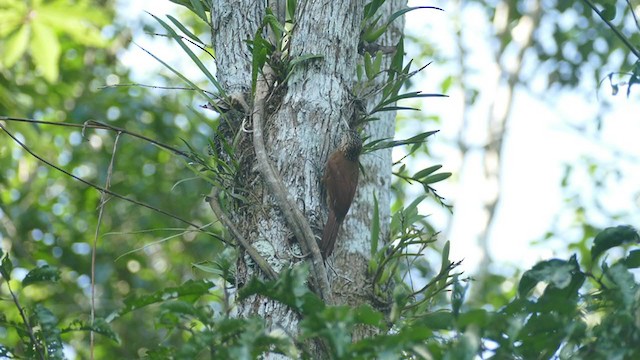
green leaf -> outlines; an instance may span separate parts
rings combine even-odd
[[[30,10],[25,2],[20,2],[16,1],[11,4],[12,6],[8,8],[0,7],[0,18],[2,21],[0,28],[0,38],[4,38],[15,31],[20,27],[24,26],[24,20],[27,16]],[[0,4],[2,4],[1,0]]]
[[[208,20],[205,11],[204,5],[202,0],[190,0],[190,2],[192,6],[191,10],[206,23],[208,23]]]
[[[632,250],[626,258],[622,260],[622,263],[628,268],[636,268],[640,267],[640,250]]]
[[[492,316],[496,316],[484,309],[476,308],[463,313],[461,313],[457,319],[457,323],[460,328],[464,328],[471,325],[480,328],[486,328],[490,321]]]
[[[212,265],[204,265],[201,263],[194,263],[193,262],[192,267],[207,273],[216,275],[221,276],[225,273],[221,270],[220,270],[218,266]],[[211,262],[207,262],[205,263],[209,263]]]
[[[70,332],[85,331],[92,331],[95,333],[102,335],[115,342],[120,344],[120,340],[117,334],[114,332],[109,323],[108,323],[102,318],[96,318],[92,326],[91,323],[78,320],[74,320],[70,325],[60,331],[62,334]]]
[[[183,6],[187,8],[205,22],[209,25],[209,20],[206,15],[206,10],[210,10],[208,3],[204,1],[200,0],[169,0],[172,2]]]
[[[266,14],[263,20],[263,22],[269,26],[273,32],[276,38],[277,39],[281,39],[283,33],[287,32],[286,31],[284,27],[273,13],[272,9],[268,8],[266,10]]]
[[[618,263],[608,268],[604,272],[607,277],[616,284],[616,289],[612,290],[617,292],[622,301],[619,305],[623,306],[627,310],[632,310],[636,301],[637,291],[639,286],[635,281],[634,275],[622,264]]]
[[[375,29],[371,28],[362,35],[362,39],[367,42],[372,43],[376,41],[381,36],[385,33],[388,27],[388,23],[384,25]]]
[[[373,17],[379,8],[383,5],[386,0],[372,0],[371,2],[365,5],[364,10],[364,20],[369,19]]]
[[[367,52],[363,55],[364,61],[364,66],[365,74],[369,80],[373,79],[374,75],[373,76],[374,72],[372,68],[372,64],[371,55]]]
[[[27,25],[21,27],[7,39],[4,48],[3,60],[3,64],[6,68],[10,68],[12,66],[21,58],[27,49],[29,42],[29,26],[25,26]]]
[[[454,76],[447,76],[443,81],[440,86],[441,86],[441,91],[444,93],[448,92],[448,91],[453,84],[455,79]]]
[[[171,36],[180,46],[207,78],[216,88],[220,96],[225,96],[225,92],[216,79],[202,62],[193,52],[182,40],[178,34],[165,22],[154,15],[150,14],[157,21],[168,31]],[[183,76],[180,77],[184,78]]]
[[[287,0],[287,11],[289,16],[292,21],[295,17],[295,12],[297,4],[297,0]]]
[[[387,107],[377,108],[375,112],[394,111],[412,110],[413,111],[420,111],[420,109],[411,107],[397,106],[385,106]]]
[[[32,284],[40,282],[57,282],[60,278],[60,271],[56,268],[48,265],[44,265],[44,266],[31,270],[25,277],[22,281],[23,288]]]
[[[53,29],[37,21],[33,21],[32,24],[33,37],[31,43],[31,55],[35,64],[37,69],[41,72],[44,78],[50,83],[56,82],[59,74],[59,70],[58,66],[61,50],[60,44]]]
[[[545,282],[559,289],[563,289],[569,286],[575,273],[580,270],[573,263],[559,259],[552,259],[537,263],[532,269],[525,272],[520,281],[518,288],[518,292],[519,296],[524,297],[540,282]]]
[[[324,57],[323,55],[315,54],[309,54],[305,55],[298,56],[289,62],[289,71],[291,72],[297,65],[310,60],[319,59],[323,59]]]
[[[453,174],[449,172],[442,172],[444,173],[440,173],[429,176],[422,180],[421,182],[426,185],[429,184],[438,183],[436,182],[442,181],[448,178]]]
[[[378,202],[377,197],[374,192],[374,206],[371,227],[371,247],[370,252],[371,258],[373,258],[378,249],[378,245],[380,233],[379,205]]]
[[[211,100],[210,96],[204,91],[201,89],[194,83],[183,75],[168,64],[159,58],[149,51],[140,46],[136,44],[136,46],[137,46],[155,59],[168,69],[179,77],[192,88],[194,89],[198,89],[199,93],[205,97]]]
[[[165,301],[182,297],[192,297],[197,298],[209,293],[214,284],[208,281],[202,280],[189,280],[177,287],[169,287],[155,292],[149,295],[132,295],[126,298],[124,301],[125,306],[117,312],[111,314],[106,320],[110,323],[113,319],[130,312],[152,304],[165,302]]]
[[[437,7],[429,6],[418,6],[416,7],[412,7],[403,9],[396,12],[392,14],[389,18],[387,22],[387,25],[391,24],[394,20],[408,12],[419,9],[432,9],[436,10],[445,11],[442,9]]]
[[[181,23],[171,15],[167,15],[167,18],[177,27],[188,37],[194,41],[200,44],[204,44],[198,37],[189,30]]]
[[[465,296],[469,286],[469,283],[467,283],[463,286],[461,282],[458,278],[457,274],[453,276],[453,289],[451,297],[451,301],[452,311],[453,316],[457,318],[460,313],[460,311],[464,302]]]
[[[448,311],[436,311],[438,312],[433,312],[421,317],[419,323],[433,330],[445,330],[452,329],[454,322],[453,314]]]
[[[415,92],[412,92],[394,96],[388,98],[377,105],[376,108],[370,113],[372,114],[378,111],[378,108],[380,108],[403,99],[412,99],[430,97],[448,97],[447,95],[439,94],[422,94],[420,90]]]
[[[419,180],[433,173],[443,167],[441,166],[443,165],[435,165],[428,168],[423,169],[416,173],[413,177],[414,179]]]
[[[424,132],[407,139],[402,140],[398,140],[380,139],[372,141],[368,143],[363,146],[362,154],[363,154],[383,149],[406,145],[417,144],[421,144],[425,142],[428,137],[433,135],[440,130],[436,130],[434,131],[430,131]]]
[[[404,52],[404,38],[402,35],[396,45],[396,50],[393,57],[391,62],[390,69],[395,71],[390,71],[390,77],[389,81],[390,83],[394,76],[394,72],[398,73],[402,70],[403,66]]]
[[[40,325],[41,335],[46,349],[47,359],[64,360],[65,358],[63,352],[63,343],[60,336],[60,329],[57,328],[58,320],[54,314],[47,308],[38,303],[33,311],[38,324]]]
[[[380,50],[376,52],[376,55],[374,60],[373,65],[374,74],[376,75],[381,72],[382,61],[383,57],[382,50],[381,52]]]
[[[611,21],[615,18],[617,11],[615,2],[608,2],[604,4],[603,3],[604,8],[601,12],[602,17],[607,21]]]
[[[9,257],[9,253],[4,253],[0,248],[0,275],[6,280],[4,281],[9,281],[11,278],[11,274],[13,267],[13,265]]]
[[[591,249],[591,256],[592,260],[596,260],[602,253],[614,247],[629,243],[636,243],[640,242],[640,237],[636,229],[629,225],[621,225],[619,226],[606,228],[595,237],[593,245]]]
[[[260,27],[256,32],[252,44],[252,94],[255,93],[257,82],[257,78],[263,67],[266,62],[270,49],[271,44],[266,40],[262,36],[262,30]]]
[[[447,269],[451,263],[449,258],[450,248],[450,241],[447,240],[444,245],[442,250],[441,259],[441,264],[440,273],[443,273],[447,271]]]
[[[102,35],[97,24],[107,24],[109,20],[104,13],[80,4],[71,7],[59,1],[57,2],[43,4],[36,9],[38,22],[39,21],[58,33],[63,33],[69,36],[78,43],[88,46],[100,47],[104,47],[109,44]]]
[[[383,329],[385,325],[384,319],[384,315],[367,304],[363,304],[355,308],[355,314],[354,318],[357,323],[372,326]]]
[[[250,296],[256,294],[262,295],[274,300],[279,301],[299,311],[303,314],[313,314],[317,312],[322,311],[325,307],[324,303],[307,287],[308,269],[308,265],[303,265],[281,271],[280,276],[277,280],[265,281],[255,277],[238,292],[240,301]]]

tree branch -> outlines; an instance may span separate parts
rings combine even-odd
[[[10,279],[5,279],[7,283],[7,287],[10,293],[22,319],[25,325],[28,334],[33,346],[34,350],[38,355],[41,360],[45,360],[42,347],[37,340],[34,334],[33,329],[31,325],[28,320],[28,318],[19,302],[16,294],[12,290],[10,283]]]
[[[242,235],[237,229],[233,223],[225,214],[218,202],[218,196],[219,190],[213,186],[211,194],[207,198],[208,203],[215,215],[223,224],[258,266],[270,279],[275,280],[278,278],[278,274],[255,248]]]
[[[151,138],[145,136],[128,130],[126,129],[117,127],[93,120],[89,120],[82,124],[63,122],[56,122],[14,117],[4,116],[0,116],[0,120],[19,122],[25,122],[34,124],[38,124],[58,126],[80,128],[82,128],[84,136],[84,130],[88,128],[108,130],[128,135],[148,142],[161,148],[172,152],[177,155],[182,156],[188,159],[192,159],[189,154],[185,152]]]
[[[291,198],[282,181],[274,169],[268,158],[264,142],[262,125],[265,119],[265,103],[269,93],[268,80],[272,78],[273,73],[270,66],[266,65],[263,69],[263,76],[257,80],[253,110],[253,140],[258,168],[269,191],[274,197],[288,224],[306,255],[311,253],[312,271],[320,297],[328,304],[333,304],[333,300],[326,270],[323,259],[316,241],[315,236],[304,216]]]
[[[605,23],[614,33],[625,45],[639,60],[640,58],[640,52],[613,24],[608,20],[604,16],[601,11],[597,9],[597,8],[591,1],[587,0],[583,0]],[[633,14],[633,9],[631,9],[631,10]],[[634,17],[635,19],[635,12]]]
[[[105,193],[119,199],[141,206],[177,220],[186,224],[192,226],[198,230],[203,230],[206,226],[200,226],[187,220],[163,210],[150,205],[124,196],[107,189],[74,175],[67,171],[57,166],[38,155],[6,129],[6,127],[0,122],[0,128],[20,146],[31,155],[48,166],[63,173],[64,174],[78,181],[103,193]],[[215,234],[209,233],[223,242],[225,240],[217,236]]]

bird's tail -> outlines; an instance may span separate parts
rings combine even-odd
[[[330,256],[333,251],[341,222],[337,220],[333,211],[330,211],[328,218],[323,231],[322,240],[320,244],[320,248],[322,255],[325,260]]]

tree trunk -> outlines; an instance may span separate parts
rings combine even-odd
[[[356,67],[361,58],[358,49],[365,0],[358,1],[298,2],[290,42],[289,54],[291,59],[307,55],[322,55],[321,59],[309,60],[297,66],[280,92],[273,94],[266,106],[267,112],[263,125],[268,156],[289,193],[319,238],[327,216],[327,209],[321,194],[321,180],[327,158],[336,149],[339,140],[357,109],[354,93],[356,86]],[[336,271],[328,270],[335,301],[339,304],[358,304],[371,302],[371,292],[367,277],[367,267],[370,256],[370,230],[374,193],[378,198],[383,240],[387,236],[390,203],[389,192],[391,177],[391,151],[387,149],[361,157],[362,172],[356,196],[339,233],[336,248],[327,263]],[[262,182],[260,175],[256,170],[250,132],[243,132],[236,150],[242,158],[243,169],[238,181],[248,202],[237,206],[230,217],[244,236],[278,273],[305,259],[276,202]],[[251,53],[245,40],[253,38],[265,13],[265,4],[260,1],[212,1],[212,36],[216,55],[217,79],[230,96],[241,96],[250,103],[251,77]],[[266,319],[271,329],[278,329],[290,334],[297,333],[298,315],[282,304],[254,295],[238,304],[238,316],[257,315]],[[381,115],[380,120],[368,123],[362,133],[371,140],[393,137],[395,113],[388,112]],[[238,265],[238,285],[243,284],[259,270],[247,255],[242,255]],[[403,23],[399,18],[379,41],[379,45],[395,46],[402,33]],[[389,1],[379,11],[383,20],[403,6],[401,1]],[[364,105],[370,110],[377,99],[364,99]],[[392,54],[383,60],[383,68],[388,67]],[[240,119],[232,120],[238,129]],[[354,338],[365,336],[365,331]],[[380,82],[387,77],[383,73]]]

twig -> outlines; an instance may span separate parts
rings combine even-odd
[[[19,303],[18,298],[12,290],[10,284],[9,279],[6,279],[8,289],[18,310],[23,321],[26,327],[27,332],[35,350],[38,354],[40,359],[43,360],[45,359],[43,352],[43,350],[40,346],[35,337],[33,330],[23,309]]]
[[[104,207],[110,198],[108,197],[106,193],[102,192],[100,198],[98,218],[92,246],[91,261],[91,300],[90,319],[92,328],[90,332],[90,359],[94,360],[94,331],[93,331],[95,323],[95,272],[97,244],[104,211]],[[111,159],[107,171],[107,175],[105,183],[105,189],[110,188],[114,162],[118,143],[121,133],[118,132],[114,141]]]
[[[209,94],[209,95],[216,96],[216,94],[207,90],[189,87],[171,86],[163,86],[153,85],[134,83],[127,83],[125,84],[116,84],[99,86],[97,89],[102,90],[109,88],[124,87],[139,87],[156,89],[169,90],[176,90],[197,91],[202,91]]]
[[[265,102],[269,94],[268,79],[272,78],[273,73],[269,66],[265,65],[263,72],[263,77],[259,78],[256,85],[253,116],[253,140],[257,163],[257,167],[269,191],[274,197],[287,222],[304,252],[311,255],[312,268],[319,295],[327,304],[333,304],[333,300],[326,270],[323,259],[313,233],[308,223],[296,204],[290,197],[281,180],[272,166],[268,158],[264,142],[262,124],[265,119]]]
[[[279,277],[277,273],[264,258],[242,235],[237,229],[233,223],[225,214],[218,202],[218,196],[219,190],[214,187],[207,200],[209,205],[217,218],[218,218],[258,266],[271,280],[275,280]]]
[[[639,60],[640,58],[640,50],[636,49],[624,35],[608,20],[602,14],[590,0],[583,0],[607,25],[614,33],[625,45]]]
[[[631,0],[626,0],[629,10],[631,13],[635,23],[637,30],[639,30],[640,32],[640,22],[639,24],[638,18],[634,10],[634,8],[630,1]]]
[[[180,39],[186,41],[199,48],[203,51],[207,53],[213,60],[216,60],[215,56],[208,50],[207,50],[205,46],[201,45],[190,39],[180,35],[177,35]],[[173,36],[168,34],[154,33],[146,33],[149,35],[153,35],[162,37],[173,38]]]
[[[192,159],[189,154],[185,152],[151,138],[145,136],[128,130],[92,120],[87,121],[82,124],[59,122],[54,122],[23,118],[4,116],[0,116],[0,120],[19,122],[24,122],[36,124],[50,125],[66,127],[71,127],[84,129],[88,128],[108,130],[125,134],[148,142],[159,147],[172,152],[177,155],[190,159]]]
[[[17,138],[0,123],[0,129],[4,130],[12,139],[26,151],[34,157],[48,166],[63,173],[64,174],[82,183],[99,191],[110,195],[114,197],[146,208],[164,215],[194,227],[198,230],[203,230],[206,226],[200,226],[187,220],[170,213],[166,211],[136,200],[124,196],[104,188],[72,174],[69,172],[57,166],[38,155]],[[223,238],[215,236],[220,240],[224,242]]]

